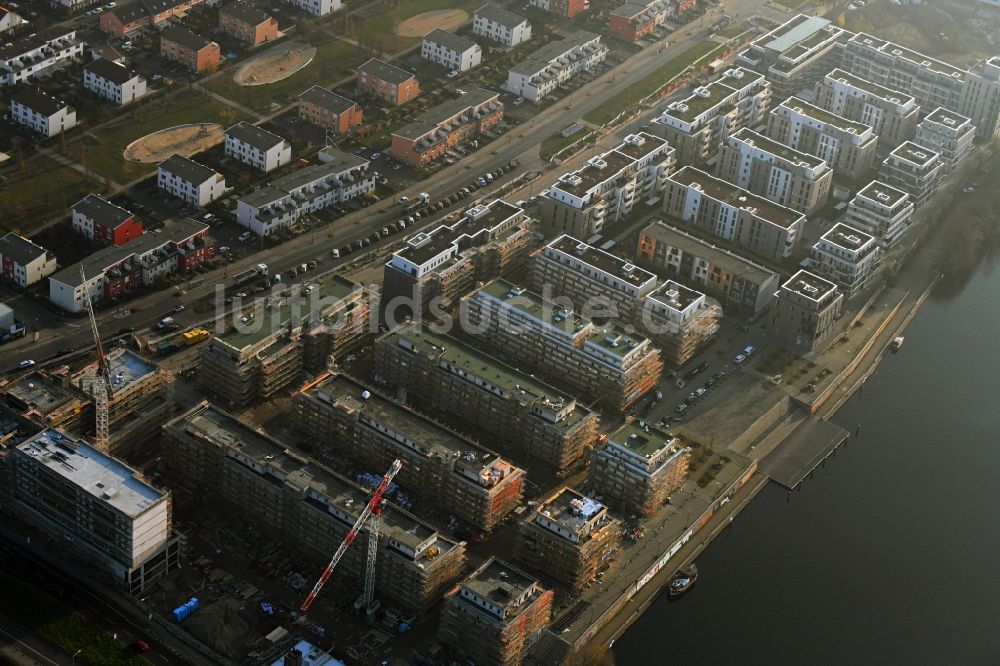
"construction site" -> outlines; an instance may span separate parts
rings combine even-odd
[[[439,637],[442,642],[473,663],[485,666],[507,666],[522,663],[533,640],[549,623],[552,610],[553,592],[542,587],[538,581],[498,559],[490,558],[447,594],[441,616]]]
[[[663,367],[659,351],[643,336],[627,332],[613,321],[599,325],[566,307],[560,307],[537,294],[504,279],[498,279],[478,290],[466,300],[469,320],[476,334],[468,336],[470,340],[529,370],[585,399],[595,402],[614,412],[624,412],[657,384],[662,377]]]
[[[396,480],[402,487],[470,523],[479,531],[489,532],[521,503],[524,471],[468,438],[342,374],[324,373],[298,391],[295,396],[295,427],[300,434],[314,440],[321,450],[328,447],[335,453],[351,458],[373,471],[387,468],[396,458],[405,462]]]
[[[463,422],[464,430],[489,432],[502,448],[546,462],[557,475],[566,475],[581,461],[585,451],[597,443],[598,419],[596,414],[580,404],[572,397],[452,337],[436,333],[419,322],[413,322],[386,333],[375,343],[375,380],[396,391],[402,403],[410,399],[426,410],[437,409]]]
[[[214,336],[200,350],[200,387],[235,407],[245,406],[256,400],[268,399],[298,383],[304,370],[312,372],[322,371],[339,357],[362,343],[369,332],[370,305],[367,292],[358,285],[337,275],[329,275],[314,283],[287,287],[274,303],[256,302],[249,307],[233,314],[231,320],[224,321],[225,332]]]
[[[534,571],[538,571],[578,592],[588,584],[596,581],[603,570],[607,569],[620,549],[623,530],[621,520],[611,515],[606,506],[568,487],[562,487],[538,504],[520,524],[516,545],[516,558]]]
[[[93,422],[93,403],[67,384],[69,373],[66,369],[54,371],[37,370],[23,375],[0,380],[0,396],[5,404],[15,412],[43,427],[54,427],[71,434],[82,435]]]
[[[712,342],[719,330],[723,314],[721,304],[703,294],[672,281],[668,280],[646,296],[640,309],[635,323],[639,330],[645,333],[662,352],[664,362],[675,368],[681,367]]]

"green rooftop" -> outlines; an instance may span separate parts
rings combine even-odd
[[[667,447],[673,445],[678,448],[682,448],[675,438],[669,433],[646,424],[644,428],[639,426],[641,420],[633,420],[608,436],[609,441],[628,449],[641,457],[651,457],[658,452]]]
[[[297,325],[311,317],[314,312],[328,310],[360,287],[356,284],[337,274],[328,274],[310,283],[302,282],[303,289],[298,295],[278,298],[278,305],[264,305],[264,299],[257,299],[241,311],[226,317],[227,331],[215,338],[236,349],[241,350],[259,344],[281,331],[287,331],[294,317]],[[243,317],[250,317],[247,321],[240,323]],[[303,293],[306,289],[310,289],[309,293]]]
[[[580,315],[574,310],[557,306],[550,302],[546,302],[540,295],[501,278],[493,281],[483,287],[480,291],[502,302],[509,308],[521,312],[553,327],[557,328],[574,337],[592,323]]]

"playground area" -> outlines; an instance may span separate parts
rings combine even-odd
[[[124,158],[129,161],[143,163],[157,163],[175,154],[190,156],[208,149],[224,140],[224,131],[221,125],[214,123],[201,123],[175,126],[149,134],[130,143],[123,151]]]
[[[241,64],[236,71],[233,78],[236,83],[242,86],[253,86],[266,85],[287,78],[308,65],[316,55],[316,48],[307,44],[290,42],[276,46],[261,54]]]
[[[453,30],[462,26],[469,20],[469,13],[460,9],[444,9],[425,12],[406,19],[398,24],[395,30],[396,35],[403,37],[422,37],[434,29]]]

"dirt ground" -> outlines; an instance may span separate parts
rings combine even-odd
[[[315,55],[315,48],[307,45],[290,43],[271,49],[257,57],[251,59],[240,66],[234,75],[234,81],[238,84],[244,86],[264,85],[275,82],[290,76],[310,63]]]
[[[440,28],[444,30],[452,30],[462,26],[470,18],[467,11],[456,9],[449,9],[445,10],[436,10],[419,14],[403,21],[395,29],[396,34],[401,37],[422,37],[435,28]]]
[[[123,152],[124,158],[130,161],[144,163],[158,163],[176,153],[186,157],[208,149],[224,140],[224,131],[221,125],[214,123],[203,123],[172,127],[149,134],[129,144]]]

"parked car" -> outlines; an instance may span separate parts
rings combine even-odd
[[[23,369],[32,367],[35,365],[35,361],[31,359],[25,359],[18,362],[18,368]]]
[[[739,354],[734,358],[734,363],[737,365],[742,365],[746,360],[746,356],[743,354]]]
[[[753,346],[748,346],[743,350],[743,354],[748,357],[752,356],[755,351],[755,347]]]
[[[251,238],[252,234],[250,231],[245,231],[238,236],[238,240],[241,242],[245,242]]]
[[[331,257],[335,259],[339,258],[340,256],[340,250],[335,248],[331,250]]]

